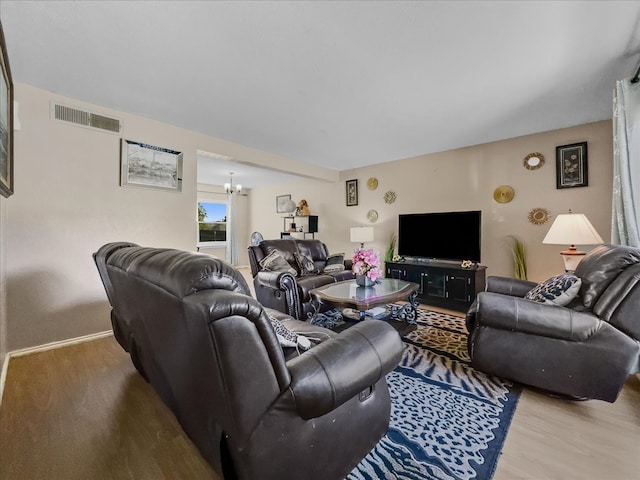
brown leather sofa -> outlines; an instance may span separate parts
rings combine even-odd
[[[486,291],[479,294],[467,314],[471,365],[478,370],[548,391],[583,399],[598,399],[614,402],[629,375],[640,371],[640,249],[610,245],[601,245],[590,251],[577,267],[574,275],[582,280],[577,297],[565,306],[540,303],[523,298],[537,283],[496,276],[488,278]]]
[[[243,276],[229,264],[208,255],[169,249],[147,248],[124,242],[104,244],[93,256],[112,308],[111,319],[116,339],[131,356],[133,363],[175,415],[185,432],[218,474],[225,479],[267,480],[284,479],[338,480],[344,478],[387,432],[390,415],[390,399],[385,377],[400,361],[402,347],[398,333],[386,322],[362,322],[339,334],[294,319],[284,314],[265,308],[253,298]],[[275,316],[290,328],[314,340],[314,346],[298,354],[297,348],[282,348],[268,315]]]
[[[354,279],[355,275],[351,271],[351,255],[346,253],[344,263],[345,269],[337,272],[324,273],[324,269],[329,255],[328,247],[318,239],[276,239],[274,240],[264,240],[258,245],[248,247],[248,254],[257,298],[263,305],[288,314],[297,319],[307,321],[316,312],[309,293],[311,289],[332,283],[347,280]],[[296,274],[284,271],[264,271],[259,263],[274,250],[279,252]],[[296,255],[305,254],[312,258],[317,270],[315,274],[304,274],[301,270]]]

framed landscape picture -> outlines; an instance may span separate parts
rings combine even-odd
[[[2,25],[0,24],[0,62],[1,66],[0,85],[0,192],[4,197],[8,197],[13,194],[14,190],[13,179],[14,162],[13,153],[13,86]]]
[[[279,213],[289,213],[287,208],[289,200],[291,200],[291,196],[290,194],[288,195],[284,195],[276,196],[276,212]]]
[[[181,152],[129,140],[121,139],[121,186],[133,186],[159,189],[176,192],[181,192],[182,186],[182,162],[183,156]]]
[[[358,180],[356,179],[346,181],[346,206],[354,206],[358,205]]]
[[[588,170],[587,141],[573,144],[565,145],[556,147],[556,171],[557,189],[567,188],[588,186]]]

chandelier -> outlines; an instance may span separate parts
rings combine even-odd
[[[242,188],[241,184],[236,184],[234,188],[233,181],[232,177],[234,173],[235,172],[229,172],[230,176],[230,182],[224,184],[224,188],[227,194],[231,195],[232,194],[236,193],[236,194],[241,192]]]

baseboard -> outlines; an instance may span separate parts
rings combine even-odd
[[[0,375],[0,406],[2,405],[2,401],[5,383],[10,358],[22,356],[63,347],[98,339],[113,335],[113,331],[109,330],[70,339],[48,343],[43,345],[16,350],[7,353],[5,357]]]

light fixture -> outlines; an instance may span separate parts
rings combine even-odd
[[[234,173],[235,172],[229,172],[230,176],[230,182],[224,184],[224,188],[227,194],[231,195],[232,194],[236,193],[240,193],[242,189],[242,185],[238,184],[234,187],[232,177]]]
[[[285,201],[283,205],[284,211],[284,213],[286,213],[292,216],[295,211],[296,211],[297,207],[296,203],[290,198],[289,199]]]
[[[586,253],[587,252],[577,250],[575,245],[592,245],[604,243],[603,240],[584,214],[574,213],[570,210],[568,214],[561,214],[557,216],[542,243],[547,244],[569,244],[570,246],[568,250],[560,252],[563,258],[566,272],[573,272]]]
[[[350,227],[350,241],[353,242],[360,243],[360,248],[363,248],[365,242],[370,242],[374,240],[374,227],[360,226],[362,227]]]

